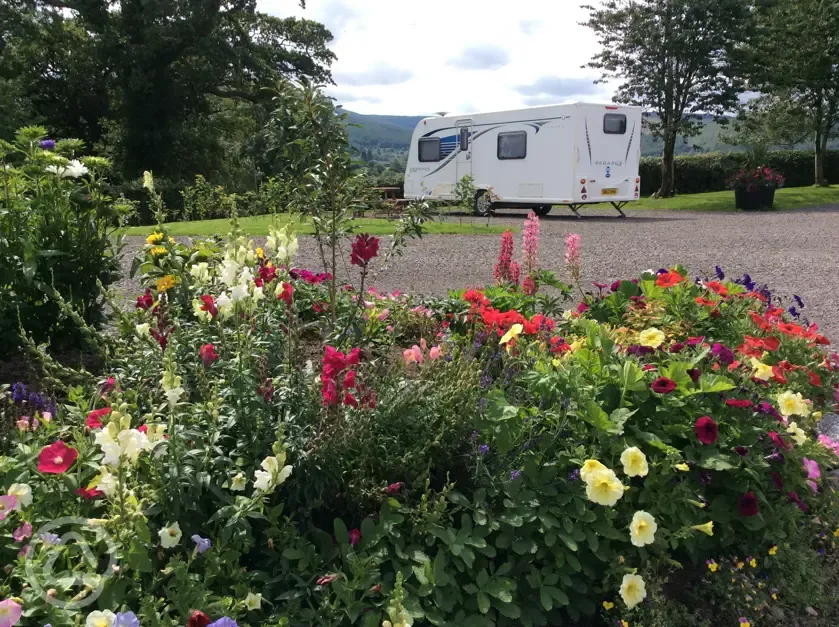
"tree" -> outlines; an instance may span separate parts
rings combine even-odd
[[[829,138],[836,135],[839,122],[839,0],[771,0],[758,14],[759,31],[751,50],[750,87],[773,96],[796,107],[809,128],[809,137],[815,145],[814,173],[815,183],[823,186],[828,184],[823,170]]]
[[[221,131],[227,129],[233,109],[243,113],[242,124],[249,125],[248,117],[268,116],[271,97],[260,90],[285,77],[331,81],[329,67],[335,56],[326,46],[332,35],[322,24],[303,19],[274,17],[256,11],[256,0],[7,0],[3,10],[9,20],[0,26],[0,34],[8,44],[0,55],[0,78],[16,77],[17,88],[23,89],[38,118],[58,134],[78,137],[90,144],[101,142],[126,178],[135,178],[147,168],[162,176],[191,179],[194,174],[213,167],[213,160],[225,148]]]
[[[738,46],[748,35],[750,12],[747,0],[607,0],[599,7],[586,6],[591,15],[585,24],[597,34],[602,49],[587,66],[601,71],[601,81],[620,80],[614,101],[647,107],[656,116],[645,118],[651,133],[663,140],[662,181],[659,196],[668,197],[674,193],[673,163],[677,136],[691,137],[699,133],[702,114],[720,115],[734,109],[743,83],[739,75],[740,57]]]

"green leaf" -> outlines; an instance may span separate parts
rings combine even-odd
[[[698,463],[700,467],[712,470],[720,471],[729,470],[736,468],[736,464],[732,463],[733,458],[720,452],[709,451],[702,457]]]
[[[341,519],[336,518],[333,522],[333,529],[336,540],[340,545],[348,544],[349,540],[347,527],[346,526]]]
[[[484,614],[488,613],[491,605],[491,601],[489,597],[485,592],[479,591],[477,594],[477,599],[478,607],[481,613]]]
[[[542,587],[540,590],[540,600],[543,607],[546,611],[551,611],[553,608],[553,596],[549,587]]]
[[[152,572],[153,566],[146,548],[139,539],[136,538],[131,540],[126,558],[126,562],[130,569],[140,572]]]

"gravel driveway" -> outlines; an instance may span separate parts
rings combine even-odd
[[[584,279],[587,283],[633,277],[643,270],[684,263],[694,276],[713,272],[715,265],[720,265],[730,278],[748,272],[757,283],[767,283],[778,295],[800,295],[806,306],[802,313],[810,320],[818,322],[828,337],[839,340],[839,247],[834,237],[839,236],[839,205],[828,207],[770,213],[724,213],[673,211],[627,211],[629,219],[619,219],[612,210],[583,210],[584,219],[575,219],[566,209],[555,208],[551,215],[541,219],[540,266],[554,270],[563,279],[564,236],[572,231],[582,235]],[[380,290],[397,290],[443,296],[450,287],[480,286],[491,282],[500,241],[500,235],[431,235],[410,244],[402,256],[378,276],[375,285]],[[318,269],[316,250],[312,238],[302,238],[297,266]],[[493,224],[521,226],[525,211],[503,211],[493,218]],[[130,237],[127,258],[144,240]],[[123,282],[123,288],[135,294],[137,287],[130,282]],[[520,258],[521,237],[517,234],[515,258]]]

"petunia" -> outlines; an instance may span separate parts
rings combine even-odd
[[[350,546],[355,546],[359,544],[361,540],[361,533],[359,529],[355,528],[348,531],[348,538]]]
[[[624,472],[627,476],[634,477],[636,476],[643,477],[648,474],[648,465],[646,457],[642,451],[636,447],[631,447],[624,450],[620,458]]]
[[[759,509],[756,495],[752,491],[748,491],[738,498],[738,509],[741,517],[749,517],[757,515],[759,513]]]
[[[607,467],[597,460],[588,458],[580,468],[580,477],[584,482],[588,482],[596,471],[607,470]]]
[[[190,615],[189,619],[187,620],[186,627],[207,627],[212,622],[209,616],[203,612],[199,610],[193,610]]]
[[[624,487],[612,470],[608,469],[596,471],[587,479],[586,493],[590,501],[602,505],[610,507],[614,506],[624,493]]]
[[[719,343],[714,343],[711,349],[712,355],[723,365],[731,365],[734,361],[734,354],[729,348]]]
[[[676,383],[671,379],[664,377],[660,377],[651,384],[651,389],[658,394],[666,395],[672,393],[676,388]]]
[[[137,616],[133,612],[130,611],[126,612],[120,612],[116,614],[113,627],[140,627],[140,622]]]
[[[25,522],[25,523],[13,531],[12,537],[16,542],[20,542],[32,535],[33,530],[32,526],[29,522]]]
[[[657,524],[653,516],[644,511],[636,511],[629,526],[631,543],[637,547],[642,547],[653,543],[655,539],[655,533],[657,529]]]
[[[789,444],[786,443],[781,435],[774,431],[768,433],[768,437],[771,439],[777,449],[785,450],[789,450]]]
[[[208,538],[204,538],[197,534],[193,534],[191,538],[196,545],[195,550],[198,554],[202,554],[211,548],[212,544]]]
[[[111,413],[111,407],[107,407],[91,411],[87,416],[85,424],[89,429],[98,429],[102,428],[103,424],[101,420],[103,418]]]
[[[753,357],[750,359],[753,370],[752,376],[756,379],[767,381],[771,379],[773,375],[773,369],[771,365],[768,365]]]
[[[656,349],[663,343],[666,338],[665,334],[660,330],[654,327],[651,327],[640,332],[638,338],[638,344],[645,347]]]
[[[18,510],[29,506],[33,500],[31,487],[27,484],[18,483],[14,483],[7,489],[7,494],[15,497],[16,499],[15,509]]]
[[[816,480],[820,479],[821,475],[819,466],[817,461],[808,459],[807,457],[803,457],[803,468],[807,474],[807,478],[812,480]]]
[[[517,323],[512,325],[508,331],[503,335],[499,342],[501,344],[506,344],[521,334],[524,328],[522,324]]]
[[[794,393],[787,391],[778,395],[777,399],[780,412],[784,417],[789,417],[793,415],[798,415],[804,417],[810,415],[810,409],[807,402],[800,393]]]
[[[705,534],[709,536],[713,536],[713,522],[709,520],[709,522],[699,525],[692,526],[691,529]]]
[[[255,593],[249,592],[246,596],[244,601],[246,609],[253,611],[258,609],[261,607],[262,597],[261,593]]]
[[[161,545],[164,548],[171,548],[177,545],[181,541],[182,533],[178,522],[175,523],[163,528],[159,530],[158,534],[160,539]]]
[[[114,627],[116,616],[114,613],[109,610],[105,610],[101,611],[94,611],[89,614],[88,615],[85,623],[86,627]]]
[[[638,575],[632,574],[628,574],[623,577],[620,589],[620,595],[629,610],[633,608],[643,601],[646,596],[645,581]]]
[[[718,424],[709,416],[702,416],[695,422],[695,431],[698,439],[705,445],[710,445],[715,443],[718,438]]]
[[[796,505],[802,512],[806,512],[809,510],[809,506],[794,492],[788,492],[787,496],[790,501],[796,504]]]
[[[12,627],[18,623],[22,615],[22,606],[12,599],[7,599],[0,602],[0,627]]]
[[[207,627],[238,627],[236,621],[230,618],[225,616],[209,624]]]
[[[733,407],[740,408],[749,408],[753,407],[752,401],[745,399],[726,399],[726,405]]]
[[[666,271],[659,274],[656,278],[656,286],[664,288],[669,288],[679,284],[685,280],[685,277],[676,272]]]
[[[78,456],[78,451],[59,440],[43,448],[38,457],[38,471],[45,474],[61,474],[67,471],[73,464]]]

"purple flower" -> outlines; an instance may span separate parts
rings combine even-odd
[[[43,544],[50,546],[59,544],[61,538],[56,534],[44,532],[39,535],[39,537]]]
[[[40,148],[47,150],[51,150],[55,149],[56,145],[55,140],[51,139],[45,139],[40,141]]]
[[[754,291],[755,283],[752,279],[749,274],[744,274],[743,278],[736,281],[735,282],[743,286],[746,290],[750,291]]]
[[[204,538],[197,534],[195,534],[190,537],[196,543],[196,550],[199,555],[210,549],[212,545],[211,541],[207,538]]]
[[[804,308],[805,306],[803,300],[797,295],[793,295],[793,298],[800,308]]]
[[[12,387],[12,399],[15,404],[21,404],[27,398],[27,394],[26,387],[22,382],[16,382]]]
[[[655,353],[655,349],[651,347],[636,345],[632,345],[626,348],[627,354],[639,356]]]
[[[770,416],[780,421],[782,418],[778,411],[767,401],[761,401],[757,407],[757,412],[764,415]]]
[[[113,627],[140,627],[140,622],[136,615],[132,611],[117,613],[114,622]]]
[[[489,446],[487,444],[483,444],[478,447],[478,450],[481,455],[485,455],[487,454],[489,450]]]
[[[510,474],[510,479],[514,481],[515,480],[519,478],[521,474],[521,470],[512,470]]]
[[[797,319],[798,318],[800,317],[800,313],[798,311],[795,306],[790,306],[787,311],[788,311],[790,315]]]
[[[223,617],[209,624],[207,627],[238,627],[237,623],[232,619],[228,617]]]
[[[578,481],[580,478],[580,469],[575,469],[569,473],[567,477],[568,481]]]
[[[734,362],[734,354],[730,349],[719,343],[715,343],[712,347],[711,352],[722,365],[729,365]]]
[[[748,456],[749,452],[748,448],[744,446],[736,446],[734,450],[739,455],[743,457]]]
[[[716,267],[715,265],[715,273],[718,280],[724,280],[725,276],[725,275],[722,269],[718,264]]]

